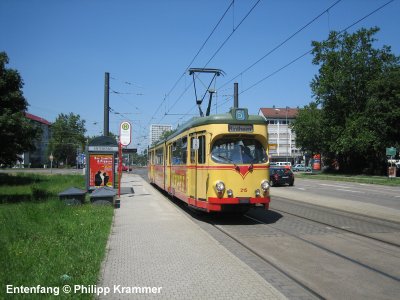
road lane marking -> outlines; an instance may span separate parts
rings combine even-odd
[[[331,184],[320,184],[318,185],[325,186],[340,188],[344,188],[346,189],[351,187],[347,186],[337,185]]]
[[[337,191],[341,191],[355,193],[360,193],[364,194],[366,193],[361,191],[357,191],[346,189],[336,189]]]

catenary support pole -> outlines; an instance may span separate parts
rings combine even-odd
[[[109,74],[107,71],[105,74],[104,97],[104,127],[103,134],[104,136],[108,136],[109,134]]]
[[[234,83],[234,108],[238,108],[239,107],[238,92],[238,83]]]

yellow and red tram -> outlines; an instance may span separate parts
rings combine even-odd
[[[263,206],[265,210],[269,208],[270,198],[267,123],[261,116],[248,115],[247,109],[233,108],[229,113],[204,117],[195,117],[177,129],[177,131],[165,140],[158,143],[149,149],[149,178],[150,182],[185,202],[190,206],[208,212],[216,211],[225,212],[244,212],[253,206]]]

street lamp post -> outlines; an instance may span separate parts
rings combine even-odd
[[[50,171],[52,174],[52,169],[53,161],[54,157],[52,153],[51,153],[49,157],[50,163],[51,163],[50,166]]]

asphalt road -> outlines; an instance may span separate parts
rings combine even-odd
[[[300,179],[296,178],[294,187],[287,187],[273,188],[273,191],[279,191],[279,189],[293,190],[296,193],[300,194],[311,193],[320,196],[324,196],[359,201],[361,202],[375,204],[389,208],[400,209],[400,187],[367,184],[348,182],[341,182],[326,180],[304,179]]]

